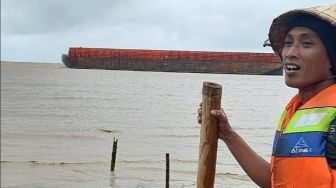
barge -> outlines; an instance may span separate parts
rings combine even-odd
[[[62,60],[64,65],[70,68],[83,69],[96,69],[119,70],[146,71],[171,72],[205,73],[241,74],[266,75],[283,75],[283,70],[282,65],[278,57],[273,53],[232,52],[191,51],[165,50],[128,49],[102,48],[93,48],[71,47],[68,54],[62,54]]]

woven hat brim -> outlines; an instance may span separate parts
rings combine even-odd
[[[284,47],[285,36],[285,32],[288,30],[287,25],[288,21],[299,15],[306,14],[311,15],[325,21],[329,23],[334,27],[336,27],[336,4],[332,4],[334,5],[322,6],[314,7],[302,9],[298,9],[292,10],[282,14],[273,20],[269,32],[269,39],[272,47],[275,53],[282,59],[281,55],[283,47]]]

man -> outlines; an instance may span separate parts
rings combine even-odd
[[[291,99],[280,118],[274,140],[271,164],[252,150],[242,138],[232,129],[224,111],[212,110],[211,114],[219,120],[219,138],[224,142],[243,169],[254,182],[261,187],[269,187],[280,188],[297,187],[301,188],[312,187],[330,188],[336,186],[336,93],[336,5],[325,6],[294,10],[285,13],[274,19],[270,29],[269,38],[273,49],[283,62],[285,74],[285,81],[288,86],[298,89],[298,94]],[[199,123],[201,115],[199,109]]]

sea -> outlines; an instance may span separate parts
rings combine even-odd
[[[267,160],[271,158],[272,143],[278,118],[286,104],[297,91],[285,85],[283,76],[242,75],[232,74],[213,74],[108,70],[80,69],[70,69],[59,63],[2,62],[1,61],[1,187],[14,188],[25,188],[29,187],[48,188],[68,187],[73,188],[161,188],[166,186],[166,154],[169,153],[169,188],[196,188],[200,135],[200,126],[197,122],[197,110],[202,99],[202,90],[203,82],[214,82],[222,85],[222,97],[221,104],[228,116],[231,125],[257,153]],[[253,188],[257,187],[240,167],[223,142],[219,140],[216,166],[215,187]],[[112,147],[114,140],[118,140],[115,170],[110,172]]]

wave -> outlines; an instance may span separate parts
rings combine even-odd
[[[95,164],[110,163],[110,161],[90,161],[76,162],[72,162],[52,161],[39,161],[35,160],[25,161],[3,160],[0,163],[30,163],[36,165],[72,165],[91,164]],[[139,164],[156,164],[165,163],[165,160],[118,160],[118,163]],[[170,163],[184,163],[195,164],[198,162],[195,160],[186,160],[174,159],[170,159]]]
[[[44,138],[42,137],[55,138],[81,138],[85,139],[90,138],[100,138],[99,134],[96,133],[92,131],[93,132],[81,132],[77,133],[53,132],[6,132],[4,136],[9,137],[19,137],[21,138],[26,137],[31,137],[33,138],[37,137]]]
[[[176,159],[171,160],[174,162],[185,163],[198,163],[198,160],[186,160]]]
[[[216,176],[220,178],[226,179],[227,178],[241,180],[247,181],[251,181],[249,177],[246,175],[241,174],[229,173],[216,173]]]
[[[154,134],[156,135],[152,135],[152,137],[156,137],[169,138],[198,138],[199,136],[198,134],[192,135],[182,135],[168,134],[170,135],[166,134],[167,135],[160,134],[162,135]]]
[[[165,160],[163,159],[161,160],[119,160],[119,162],[127,163],[131,163],[148,164],[152,164],[165,162]],[[174,159],[170,159],[170,162],[177,163],[191,163],[193,164],[199,162],[196,160],[188,160]]]
[[[107,163],[104,161],[95,161],[79,162],[57,162],[41,161],[34,161],[36,160],[28,161],[8,161],[4,160],[0,162],[2,163],[0,164],[5,163],[27,163],[35,165],[76,165],[93,164],[98,164]]]
[[[74,96],[65,96],[61,97],[57,96],[53,96],[55,97],[52,97],[52,99],[57,100],[71,100],[78,99],[82,99],[82,98]]]
[[[76,100],[87,100],[104,101],[109,101],[109,102],[113,101],[117,101],[116,99],[107,97],[91,96],[92,97],[88,96],[60,96],[62,97],[58,96],[52,96],[52,98],[50,99],[58,101],[61,100],[71,100],[69,101]],[[46,98],[50,98],[49,96],[45,96],[47,97],[43,97]]]
[[[119,162],[131,164],[152,164],[161,163],[165,161],[166,160],[119,160]]]
[[[120,130],[115,130],[103,128],[98,129],[103,132],[110,133],[119,133],[122,131]]]

